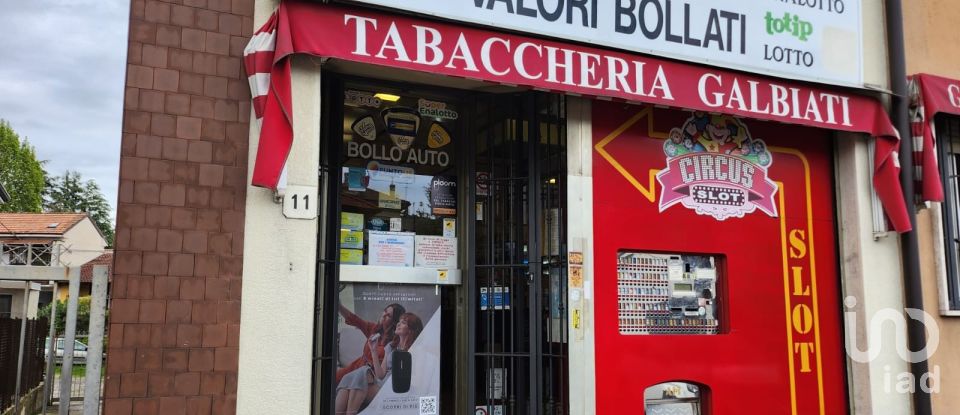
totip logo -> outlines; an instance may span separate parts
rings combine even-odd
[[[764,18],[767,33],[771,35],[785,33],[787,33],[802,41],[806,41],[810,35],[812,35],[814,30],[813,25],[810,21],[801,20],[798,15],[788,13],[784,13],[783,17],[774,17],[772,13],[768,11]]]
[[[695,112],[681,127],[672,129],[664,147],[668,166],[656,175],[662,189],[659,208],[660,213],[679,202],[699,214],[711,216],[721,221],[731,217],[741,217],[758,209],[772,217],[778,216],[774,198],[778,186],[767,177],[767,169],[772,163],[772,157],[764,141],[752,137],[744,123],[735,117]]]

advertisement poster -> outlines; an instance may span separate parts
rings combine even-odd
[[[457,206],[457,186],[456,177],[450,176],[436,176],[431,180],[430,191],[430,203],[432,207],[432,214],[437,215],[455,215]]]
[[[337,412],[364,415],[434,415],[439,413],[440,369],[440,298],[433,286],[366,283],[347,284],[340,294],[340,310],[336,407]]]
[[[369,246],[368,265],[385,266],[412,267],[414,264],[414,233],[369,231]]]

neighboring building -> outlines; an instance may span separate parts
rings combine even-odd
[[[876,333],[872,317],[904,306],[898,233],[910,227],[895,162],[898,139],[882,105],[890,88],[883,2],[833,1],[819,10],[797,2],[726,1],[722,12],[701,3],[685,4],[682,31],[675,2],[623,2],[568,2],[555,10],[507,1],[469,2],[212,0],[178,3],[132,1],[104,413],[357,414],[409,414],[643,413],[680,409],[705,413],[824,414],[911,413],[911,394],[895,392],[890,380],[911,370],[894,348],[904,332]],[[883,345],[865,360],[848,355],[875,340]]]
[[[67,213],[0,213],[0,281],[6,278],[15,279],[13,275],[4,275],[3,266],[76,267],[102,255],[107,244],[102,234],[87,214]],[[30,287],[28,303],[28,318],[34,318],[40,303],[41,293],[37,284],[17,281],[2,281],[0,285],[0,314],[4,309],[4,304],[8,302],[12,305],[14,315],[22,314],[23,287],[25,283]],[[61,300],[66,298],[67,286],[63,284],[58,295]],[[44,304],[49,301],[50,293],[44,293]]]
[[[79,292],[80,297],[91,295],[93,276],[93,270],[95,266],[106,266],[108,269],[108,295],[109,293],[109,283],[112,282],[112,270],[114,255],[112,250],[106,250],[106,252],[99,256],[85,263],[81,267]],[[63,287],[60,290],[59,300],[64,300],[67,295],[67,287]]]
[[[106,250],[106,252],[95,258],[81,265],[80,278],[80,283],[78,291],[80,297],[90,296],[92,291],[93,271],[94,266],[101,265],[108,267],[108,281],[112,282],[113,250]],[[66,301],[69,290],[68,284],[59,284],[56,297],[58,301]],[[51,301],[52,296],[49,291],[41,293],[40,306],[41,308]],[[109,284],[108,286],[108,294],[109,292]]]
[[[919,124],[927,127],[931,138],[935,138],[937,163],[924,164],[925,173],[939,172],[939,176],[928,180],[932,182],[941,180],[944,199],[944,203],[929,203],[917,212],[918,234],[921,254],[923,298],[925,311],[933,316],[938,332],[928,334],[928,339],[939,339],[939,348],[929,359],[929,368],[939,373],[940,392],[932,395],[932,403],[936,414],[954,413],[960,405],[960,395],[952,392],[960,389],[960,355],[955,350],[960,341],[960,246],[960,194],[958,190],[958,173],[960,169],[960,42],[960,35],[944,28],[952,27],[960,16],[960,11],[953,2],[936,0],[905,1],[904,16],[907,72],[920,82],[916,93],[924,105],[924,118]]]
[[[97,226],[87,214],[81,213],[0,213],[0,264],[7,265],[56,266],[79,266],[99,256],[104,253],[107,243]]]

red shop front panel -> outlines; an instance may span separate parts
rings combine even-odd
[[[644,402],[667,402],[649,394],[648,387],[671,382],[697,385],[703,414],[837,414],[847,412],[836,255],[832,149],[828,131],[709,114],[597,101],[593,108],[597,414],[642,413]],[[652,258],[655,274],[629,272]],[[675,258],[692,258],[709,264],[700,268]]]

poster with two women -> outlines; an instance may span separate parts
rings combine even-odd
[[[434,286],[367,283],[346,284],[340,293],[339,346],[336,395],[335,402],[337,415],[433,415],[438,413],[440,384],[440,298]]]

